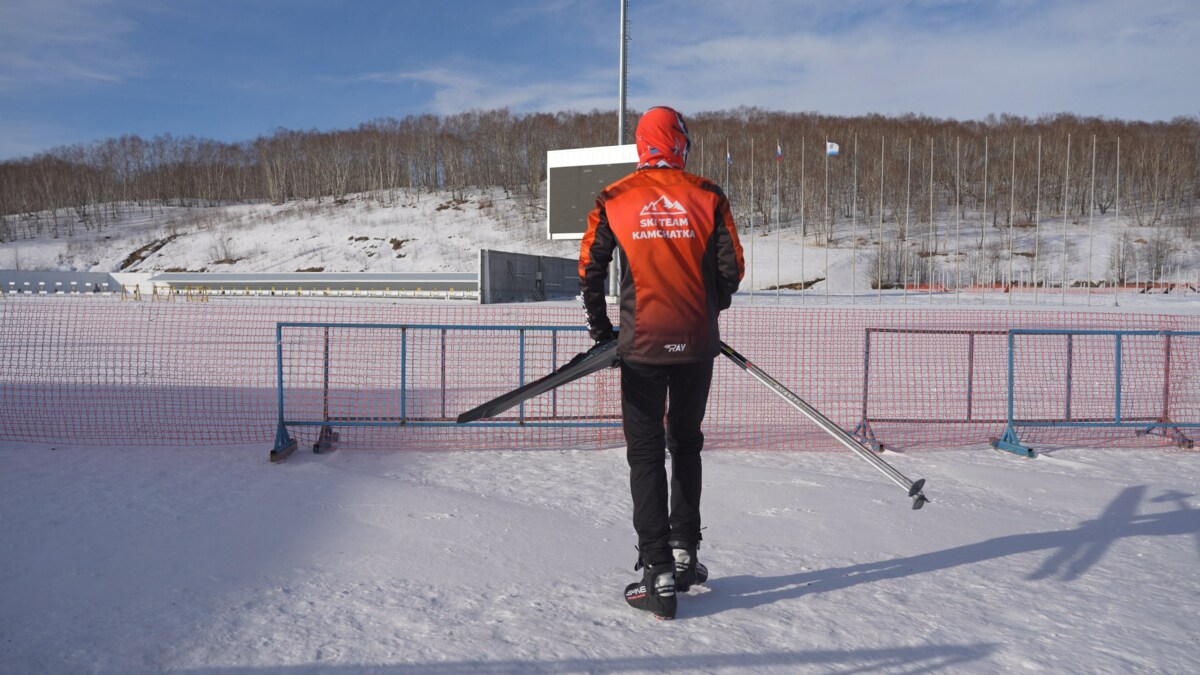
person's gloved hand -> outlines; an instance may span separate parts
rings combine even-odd
[[[590,337],[597,343],[607,342],[616,338],[616,334],[611,325],[590,328],[589,333]]]

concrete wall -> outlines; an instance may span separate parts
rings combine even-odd
[[[578,261],[574,259],[532,255],[488,250],[480,250],[480,304],[530,302],[571,299],[578,295]]]

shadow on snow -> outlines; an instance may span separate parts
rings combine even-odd
[[[1067,582],[1080,578],[1099,561],[1116,541],[1127,538],[1194,535],[1200,556],[1200,509],[1194,509],[1187,502],[1188,495],[1172,490],[1150,500],[1156,503],[1175,502],[1180,508],[1170,512],[1141,515],[1136,513],[1145,496],[1146,486],[1125,488],[1096,519],[1082,522],[1075,529],[1011,535],[949,549],[902,558],[774,577],[731,576],[714,578],[709,584],[712,590],[708,597],[719,602],[707,602],[699,615],[756,607],[813,593],[839,590],[862,584],[906,577],[1019,554],[1051,551],[1050,556],[1026,578],[1036,580],[1055,578]]]
[[[302,673],[372,673],[442,675],[465,673],[484,674],[664,672],[710,672],[717,669],[752,670],[756,668],[781,668],[810,666],[824,673],[854,673],[869,672],[922,673],[957,666],[985,658],[997,650],[993,644],[948,645],[846,650],[815,650],[796,652],[671,655],[589,659],[478,661],[455,661],[411,664],[357,665],[310,664],[286,667],[260,667],[205,669],[204,673],[223,673],[233,675],[260,675],[271,673],[294,675]]]

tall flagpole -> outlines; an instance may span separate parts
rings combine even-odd
[[[956,138],[956,190],[955,217],[956,225],[955,248],[955,261],[956,287],[955,300],[957,304],[960,298],[961,280],[961,187],[960,138]]]
[[[902,270],[903,301],[906,305],[907,300],[909,261],[907,241],[909,234],[911,207],[911,179],[912,157],[912,140],[910,136],[908,147],[906,189],[906,203],[905,224],[902,242],[901,264]]]
[[[929,243],[931,246],[929,253],[929,266],[927,282],[929,286],[929,303],[933,303],[934,262],[937,245],[937,241],[934,228],[934,200],[933,196],[934,188],[934,141],[931,135],[930,140],[930,159],[929,166],[930,170],[929,193]]]
[[[777,139],[777,161],[776,210],[776,280],[776,299],[778,304],[780,300],[781,271],[780,256],[780,240],[782,228],[782,214],[780,194],[780,179],[782,159],[781,143]]]
[[[830,282],[829,275],[828,254],[832,239],[832,226],[829,208],[828,162],[829,156],[829,142],[826,136],[825,167],[825,220],[826,220],[824,249],[825,253],[825,268],[824,272],[825,276],[825,292],[826,304],[828,304],[829,298],[829,290]]]
[[[628,0],[622,0],[620,12],[619,80],[618,105],[618,145],[624,145],[626,137],[627,83],[627,66],[628,52],[627,48],[629,40],[627,11],[628,7]],[[614,255],[609,265],[609,293],[614,296],[619,295],[620,290],[621,255]]]
[[[1116,185],[1115,214],[1116,222],[1120,224],[1120,159],[1121,155],[1120,151],[1121,145],[1121,140],[1118,135],[1116,149]]]
[[[985,135],[984,160],[983,193],[983,212],[981,218],[981,228],[979,244],[979,269],[980,287],[982,290],[983,239],[987,228],[987,215],[988,181],[989,177],[988,170],[989,148],[988,141],[990,140]],[[986,297],[981,290],[981,299]]]
[[[728,190],[729,182],[730,167],[732,163],[729,146],[729,142],[727,138],[727,153],[725,171],[725,189]]]
[[[1042,151],[1042,138],[1040,134],[1038,138],[1037,163],[1037,175],[1035,207],[1035,237],[1034,268],[1032,273],[1034,289],[1034,305],[1038,304],[1039,291],[1038,278],[1040,267],[1040,203],[1041,181]]]
[[[802,135],[801,162],[800,203],[801,235],[800,272],[801,279],[800,288],[800,294],[801,302],[803,303],[807,290],[807,284],[805,274],[806,242],[807,232],[807,227],[805,207],[806,201],[805,176],[805,140]]]
[[[883,269],[884,247],[884,230],[883,225],[884,217],[883,213],[884,209],[884,195],[885,147],[886,137],[881,135],[880,173],[879,192],[878,246],[877,261],[877,302],[882,304]]]
[[[1115,222],[1120,225],[1120,138],[1118,135],[1116,149],[1116,177]],[[1118,289],[1114,296],[1114,304],[1116,304],[1120,286],[1118,286]],[[1122,267],[1124,264],[1124,258],[1122,253]],[[1122,239],[1122,247],[1123,245],[1123,237]]]
[[[1008,259],[1008,278],[1007,282],[1008,288],[1008,303],[1012,305],[1015,284],[1013,274],[1014,243],[1015,233],[1014,225],[1015,193],[1016,189],[1015,176],[1016,139],[1014,134],[1012,141],[1012,165],[1010,181],[1010,193]]]
[[[1065,305],[1067,290],[1067,227],[1068,213],[1070,162],[1071,138],[1069,133],[1067,137],[1066,168],[1063,190],[1062,254],[1061,265],[1061,304]]]
[[[618,145],[625,144],[626,132],[626,122],[627,76],[628,70],[627,66],[628,24],[627,18],[628,0],[622,0],[620,12],[620,36],[619,59],[619,84]]]
[[[754,235],[755,231],[754,226],[754,164],[755,154],[754,139],[752,136],[751,143],[750,168],[751,169],[750,182],[750,214],[749,212],[750,223],[750,304],[753,304],[754,298],[754,269],[756,261],[754,253]]]
[[[1089,214],[1089,235],[1088,258],[1088,279],[1087,302],[1089,306],[1091,303],[1091,291],[1093,283],[1093,268],[1094,228],[1093,224],[1094,220],[1095,186],[1097,138],[1093,133],[1093,144],[1090,193]]]
[[[856,289],[857,275],[856,271],[857,247],[857,237],[856,224],[858,193],[857,192],[857,133],[854,134],[854,142],[852,208],[851,265],[852,270],[851,281],[851,300],[852,304],[856,304]]]

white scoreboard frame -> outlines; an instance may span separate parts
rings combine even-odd
[[[620,145],[547,151],[547,207],[546,226],[547,238],[551,240],[580,240],[586,230],[586,218],[593,206],[596,194],[607,185],[634,170],[637,162],[636,144]],[[553,177],[557,169],[568,169],[578,167],[579,171],[574,174],[571,184],[561,187],[556,195]],[[563,189],[573,189],[577,192],[572,195],[561,194]]]

